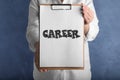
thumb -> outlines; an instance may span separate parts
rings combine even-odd
[[[83,7],[83,5],[85,4],[81,3],[81,7]]]

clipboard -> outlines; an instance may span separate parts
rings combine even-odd
[[[39,29],[39,47],[40,45],[39,50],[37,54],[35,54],[35,63],[37,68],[40,69],[57,70],[84,70],[84,21],[82,17],[82,14],[80,14],[81,6],[81,4],[40,4],[39,7],[40,12],[39,15],[39,24],[40,22]],[[59,35],[57,35],[57,30],[59,33]],[[77,34],[77,38],[76,35],[73,34]],[[56,31],[56,35],[55,33]],[[61,33],[61,37],[60,35]],[[66,37],[65,35],[66,33]],[[70,35],[71,33],[71,37]],[[64,14],[66,15],[63,15]],[[75,21],[76,20],[78,21]],[[63,26],[65,27],[62,27]],[[74,32],[75,31],[77,32]],[[77,42],[79,43],[76,43]]]

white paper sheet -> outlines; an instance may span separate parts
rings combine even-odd
[[[40,56],[39,54],[40,60],[40,67],[84,67],[84,48],[83,44],[84,36],[84,28],[83,23],[84,23],[81,12],[80,11],[81,7],[79,6],[72,6],[70,10],[51,10],[51,6],[49,5],[50,6],[41,5],[40,8]],[[59,38],[59,34],[58,36],[56,33],[56,32],[60,33],[62,37]],[[65,37],[65,36],[69,36],[70,37]],[[55,6],[53,7],[56,9]],[[59,8],[58,6],[57,8]],[[78,30],[78,34],[77,32]],[[49,39],[48,37],[49,35]],[[56,38],[57,36],[58,38]]]

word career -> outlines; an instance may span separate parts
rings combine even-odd
[[[44,38],[63,38],[61,37],[68,38],[69,37],[73,39],[80,37],[79,33],[78,35],[78,30],[73,30],[69,29],[71,30],[44,30],[43,33]]]

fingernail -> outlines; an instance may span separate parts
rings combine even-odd
[[[45,68],[44,71],[45,72],[46,72]]]
[[[83,11],[83,8],[81,8],[81,11]]]
[[[81,3],[81,6],[83,6],[83,3]]]

